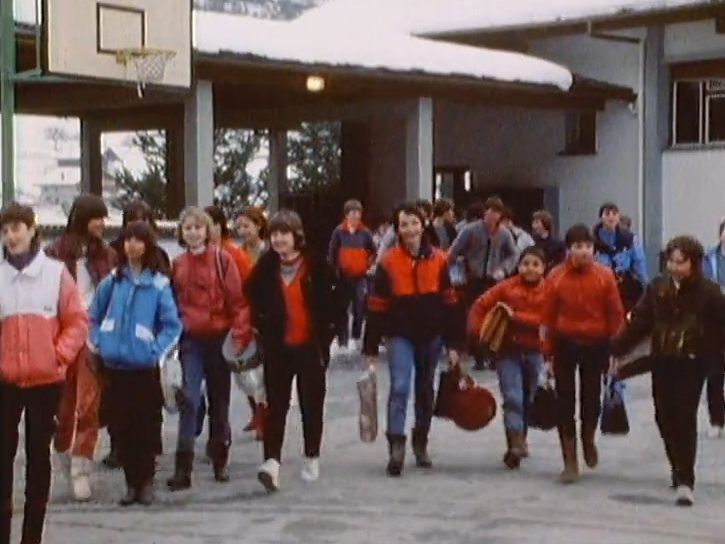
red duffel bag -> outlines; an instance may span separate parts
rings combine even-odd
[[[458,365],[448,372],[452,375],[458,374],[458,386],[448,400],[448,416],[459,428],[469,431],[479,430],[487,426],[495,417],[497,410],[497,403],[495,398],[489,390],[477,383],[473,377],[466,373]]]

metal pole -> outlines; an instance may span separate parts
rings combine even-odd
[[[4,205],[13,200],[15,195],[15,132],[14,128],[15,102],[16,44],[15,35],[14,0],[0,0],[0,105],[2,149],[2,201]]]

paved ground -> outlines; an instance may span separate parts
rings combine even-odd
[[[557,440],[553,433],[535,432],[531,438],[532,457],[518,473],[504,470],[501,460],[503,442],[500,416],[484,431],[472,434],[458,430],[449,422],[435,422],[430,445],[437,466],[429,473],[410,467],[399,481],[384,476],[386,447],[382,438],[372,445],[360,443],[357,433],[357,402],[354,384],[360,370],[339,361],[332,370],[321,481],[307,485],[299,479],[301,443],[297,409],[290,412],[291,435],[286,445],[281,492],[270,497],[261,491],[255,477],[261,447],[240,432],[247,417],[247,407],[240,397],[234,405],[236,430],[231,484],[214,484],[209,465],[197,460],[194,490],[170,495],[163,484],[173,465],[169,453],[160,460],[158,505],[123,509],[114,504],[123,491],[121,473],[100,470],[95,477],[97,496],[92,503],[81,506],[70,502],[65,483],[56,477],[46,536],[46,544],[76,544],[82,541],[109,544],[220,544],[243,543],[278,544],[304,543],[557,544],[579,542],[615,544],[723,543],[725,531],[725,467],[720,461],[725,450],[725,441],[701,440],[697,504],[692,510],[674,507],[662,448],[654,426],[647,379],[633,382],[628,391],[632,432],[629,437],[600,439],[602,466],[594,473],[587,473],[579,485],[564,488],[554,482],[560,468]],[[166,446],[170,453],[175,436],[175,418],[166,426]],[[492,373],[479,373],[480,381],[496,386]],[[16,504],[22,504],[22,483],[16,483]],[[22,447],[17,464],[17,481],[22,478]],[[388,384],[383,372],[382,394]]]

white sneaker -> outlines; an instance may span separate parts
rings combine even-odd
[[[258,468],[258,480],[265,488],[267,492],[275,492],[279,490],[279,481],[280,463],[274,459],[268,459]]]
[[[56,452],[55,457],[61,473],[64,478],[69,482],[71,481],[71,462],[72,462],[70,453],[66,452]]]
[[[694,502],[694,495],[692,489],[687,486],[678,486],[676,490],[676,504],[679,506],[693,506]]]
[[[709,427],[706,434],[709,439],[718,439],[725,438],[725,429],[722,427],[713,425]]]
[[[319,458],[306,458],[301,474],[302,479],[307,482],[313,482],[318,480],[320,475],[320,471]]]
[[[90,500],[92,496],[92,492],[90,484],[90,480],[92,461],[81,457],[73,457],[71,463],[71,484],[73,496],[76,501],[83,502]]]

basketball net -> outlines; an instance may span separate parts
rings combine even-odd
[[[128,65],[132,62],[135,72],[135,78],[137,82],[137,90],[139,98],[144,98],[145,89],[148,83],[158,83],[163,81],[167,64],[176,54],[174,51],[163,50],[144,48],[138,49],[127,49],[121,50],[117,53],[116,58],[117,62],[124,65],[128,70]]]

